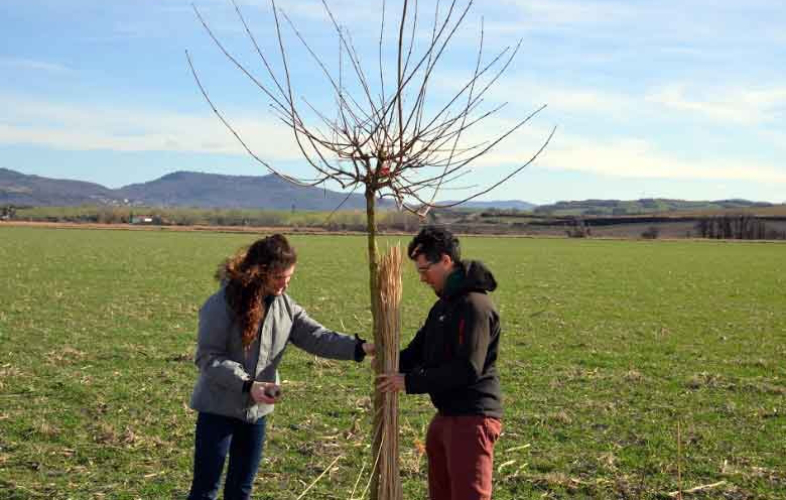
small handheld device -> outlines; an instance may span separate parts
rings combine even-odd
[[[277,399],[281,397],[282,393],[281,387],[277,385],[267,385],[264,390],[264,394],[270,398]]]

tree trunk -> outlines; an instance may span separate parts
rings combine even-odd
[[[376,243],[376,232],[375,193],[373,189],[367,186],[365,194],[366,202],[366,222],[368,251],[369,273],[370,301],[372,316],[372,326],[374,342],[377,347],[377,354],[373,363],[375,376],[380,374],[384,365],[380,357],[384,351],[381,346],[383,341],[378,318],[379,308],[379,287],[377,282],[378,264],[378,259]],[[379,463],[378,458],[380,453],[382,438],[381,428],[382,424],[382,418],[383,398],[381,392],[376,389],[376,376],[373,382],[373,403],[372,435],[373,441],[371,451],[372,480],[370,490],[370,500],[378,500],[379,486]]]

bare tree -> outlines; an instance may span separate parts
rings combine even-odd
[[[198,86],[215,114],[252,157],[272,173],[296,185],[315,186],[333,183],[352,193],[361,188],[365,197],[370,296],[375,343],[382,346],[378,316],[379,287],[377,283],[376,210],[379,199],[392,199],[400,209],[424,216],[431,209],[459,205],[493,190],[530,165],[546,147],[555,133],[553,128],[538,150],[501,178],[482,187],[472,186],[470,193],[458,201],[445,204],[436,202],[440,192],[468,173],[474,162],[498,146],[545,108],[541,106],[497,135],[480,141],[468,141],[468,135],[508,105],[487,106],[485,100],[488,92],[508,68],[521,47],[521,41],[484,58],[484,27],[482,20],[472,73],[441,104],[435,105],[431,87],[437,67],[473,5],[473,0],[438,0],[424,21],[417,0],[402,0],[393,21],[389,21],[387,0],[382,0],[376,63],[373,68],[364,64],[350,32],[341,24],[325,0],[320,0],[338,45],[338,64],[331,69],[275,0],[270,0],[277,49],[270,55],[264,52],[235,0],[231,0],[240,23],[264,69],[264,77],[258,77],[230,51],[215,34],[196,7],[195,12],[209,37],[234,66],[252,81],[270,101],[272,112],[290,129],[300,152],[314,173],[313,178],[298,178],[276,168],[252,150],[239,132],[214,104],[202,83],[187,51],[188,62]],[[295,90],[287,40],[293,40],[311,60],[333,102],[328,110],[320,109]],[[380,450],[381,394],[375,390],[374,441],[372,458]],[[392,65],[384,55],[388,43],[387,32],[395,50],[395,60]],[[377,498],[378,472],[375,459],[371,498]],[[375,366],[378,371],[385,360],[378,359]]]

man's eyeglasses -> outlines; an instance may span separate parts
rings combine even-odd
[[[416,267],[417,271],[419,274],[423,274],[427,272],[436,262],[430,262],[425,266],[418,266]]]

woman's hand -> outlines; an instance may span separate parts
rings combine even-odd
[[[376,351],[375,344],[366,342],[365,341],[362,345],[363,352],[368,356],[375,356]]]
[[[274,383],[266,382],[253,382],[250,392],[253,400],[257,403],[262,403],[272,405],[277,403],[281,396],[281,390],[279,386]]]

